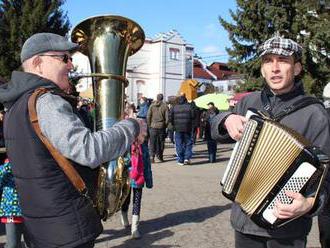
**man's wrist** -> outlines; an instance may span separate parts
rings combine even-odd
[[[234,113],[230,113],[224,117],[220,123],[218,127],[218,131],[220,135],[224,135],[223,134],[227,133],[227,129],[225,125],[225,123],[228,117]]]

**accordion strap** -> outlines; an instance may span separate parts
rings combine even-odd
[[[87,188],[83,180],[71,163],[68,159],[63,156],[49,141],[42,133],[39,125],[37,113],[36,108],[36,104],[38,97],[50,91],[45,88],[37,88],[30,97],[28,101],[28,108],[30,121],[36,134],[37,134],[39,138],[50,152],[52,156],[61,168],[70,181],[74,186],[82,195],[87,196],[88,192]]]
[[[276,121],[279,121],[286,116],[292,113],[309,105],[316,104],[320,104],[324,107],[323,103],[319,100],[313,97],[309,96],[304,96],[303,98],[299,99],[289,106],[285,107],[282,111],[275,115],[272,113],[272,109],[269,98],[268,97],[266,92],[262,90],[261,95],[261,99],[263,106],[263,108],[266,112],[268,116],[272,119]]]
[[[280,121],[283,118],[291,113],[292,113],[307,106],[314,104],[320,104],[324,107],[323,103],[319,100],[313,97],[307,96],[305,97],[300,99],[295,102],[291,105],[284,108],[281,112],[274,116],[273,115],[273,119],[276,121]]]

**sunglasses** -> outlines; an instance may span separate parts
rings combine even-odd
[[[70,59],[70,62],[74,61],[72,60],[74,59],[70,56],[66,54],[59,55],[55,54],[43,54],[38,56],[45,56],[54,57],[61,58],[62,62],[63,61],[66,65]]]

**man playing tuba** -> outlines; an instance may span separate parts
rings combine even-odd
[[[69,87],[68,72],[73,69],[71,53],[77,49],[78,45],[68,41],[64,37],[51,33],[40,33],[32,35],[24,44],[21,53],[23,72],[14,71],[10,82],[0,88],[0,100],[8,110],[4,124],[5,128],[4,133],[8,155],[12,162],[13,172],[20,197],[22,210],[25,221],[27,233],[34,247],[93,247],[95,239],[102,231],[102,224],[90,200],[78,192],[61,169],[34,131],[29,120],[28,103],[30,95],[39,87],[47,88],[49,91],[37,99],[36,107],[39,124],[42,133],[59,152],[72,162],[74,167],[83,179],[89,177],[91,170],[103,163],[115,159],[129,149],[134,140],[143,141],[146,133],[146,129],[142,122],[132,119],[127,119],[119,122],[107,130],[102,130],[92,133],[77,116],[75,106],[71,106],[69,98],[65,93]]]

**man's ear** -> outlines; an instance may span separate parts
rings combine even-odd
[[[35,56],[32,60],[32,65],[35,70],[40,74],[42,74],[41,63],[42,62],[40,56]]]
[[[260,70],[263,78],[265,78],[265,74],[262,64]]]
[[[302,66],[300,62],[296,62],[294,65],[294,75],[297,76],[301,73],[302,69]]]

